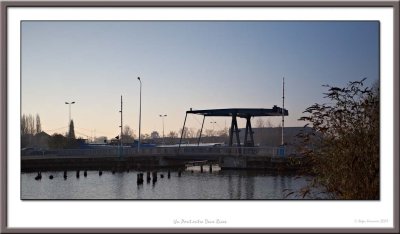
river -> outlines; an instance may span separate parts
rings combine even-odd
[[[278,173],[269,173],[264,171],[222,170],[218,167],[214,166],[211,172],[206,167],[202,173],[198,167],[194,167],[188,168],[179,176],[177,171],[171,171],[170,178],[167,175],[167,171],[158,171],[158,180],[154,183],[150,182],[146,183],[146,174],[144,171],[144,183],[140,185],[137,184],[137,171],[112,172],[108,171],[103,171],[101,177],[98,171],[87,171],[87,177],[81,170],[79,178],[76,177],[76,171],[67,171],[67,179],[64,179],[62,171],[50,172],[41,172],[42,180],[34,180],[38,173],[21,173],[21,199],[25,200],[38,199],[60,199],[64,200],[77,199],[111,199],[115,200],[124,199],[139,199],[150,200],[157,199],[204,200],[208,199],[223,200],[227,199],[236,200],[242,199],[249,200],[267,200],[298,199],[299,197],[292,195],[288,197],[284,196],[290,191],[298,191],[307,184],[308,177],[299,177],[292,174]],[[162,174],[165,178],[160,178]],[[49,178],[53,175],[53,179]]]

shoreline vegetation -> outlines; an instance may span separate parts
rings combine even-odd
[[[371,87],[364,87],[365,78],[359,81],[349,82],[344,88],[323,85],[328,89],[324,96],[329,102],[321,104],[317,103],[307,108],[303,113],[307,114],[298,120],[309,122],[304,127],[311,125],[314,131],[301,133],[298,137],[302,140],[299,146],[305,157],[309,172],[315,176],[308,186],[297,192],[304,196],[316,187],[322,187],[337,199],[354,200],[378,200],[380,192],[379,141],[380,112],[379,85],[378,81]]]

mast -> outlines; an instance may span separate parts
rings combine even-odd
[[[282,88],[283,93],[282,98],[282,130],[281,137],[282,137],[281,141],[281,145],[284,145],[284,111],[285,113],[284,104],[284,100],[285,96],[284,89],[284,76],[283,79]]]
[[[123,143],[122,143],[123,127],[123,107],[122,94],[121,96],[121,110],[120,108],[121,117],[120,115],[121,120],[121,124],[120,129],[121,127],[120,139],[120,144],[122,149]]]

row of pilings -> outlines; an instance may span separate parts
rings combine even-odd
[[[42,178],[42,174],[40,170],[35,178],[35,180],[41,180]],[[63,173],[63,176],[64,180],[67,180],[68,176],[67,170],[66,169]],[[76,178],[80,179],[80,170],[76,170]],[[84,170],[83,172],[83,176],[86,177],[87,177],[87,170]],[[49,179],[53,179],[54,177],[51,173],[49,176]],[[99,176],[103,175],[102,174],[102,172],[100,169],[99,171]]]
[[[209,171],[211,174],[212,170],[212,164],[209,164]],[[203,165],[200,165],[200,172],[203,173]]]
[[[158,176],[158,172],[156,171],[147,171],[146,174],[146,182],[148,183],[152,182],[153,184],[157,182]],[[144,180],[144,173],[140,172],[137,175],[137,184],[143,184]],[[41,180],[42,178],[42,173],[40,170],[35,178],[35,180]],[[63,176],[64,180],[67,180],[68,176],[68,171],[64,169]],[[80,170],[76,170],[75,175],[78,180],[80,177],[81,172]],[[170,179],[171,177],[171,172],[169,169],[167,172],[167,178]],[[178,178],[179,177],[181,177],[182,173],[181,169],[177,171]],[[87,170],[83,170],[83,176],[87,178]],[[98,175],[102,177],[103,172],[102,170],[98,170]],[[51,173],[48,178],[52,180],[54,177]],[[116,171],[114,169],[110,172],[114,175]],[[160,173],[160,178],[164,178],[164,174]],[[127,173],[129,173],[129,169],[128,168]]]
[[[146,182],[148,183],[152,182],[154,184],[157,182],[158,178],[158,172],[156,171],[147,171],[146,174]],[[137,176],[137,184],[140,185],[144,183],[144,173],[138,173]],[[171,177],[171,172],[169,169],[167,172],[167,178],[170,179]],[[182,171],[183,170],[178,170],[178,177],[181,177]],[[160,178],[162,179],[164,178],[164,174],[162,173],[160,173]]]
[[[151,171],[153,172],[148,171],[146,174],[146,181],[149,183],[151,180],[154,184],[157,180],[157,171]],[[143,173],[139,173],[137,178],[137,183],[142,185],[144,181],[143,177]],[[112,174],[115,174],[117,170],[118,172],[122,172],[121,168],[112,167],[111,170]],[[42,175],[40,170],[35,178],[35,180],[42,180]],[[64,180],[67,180],[68,177],[67,170],[64,170],[63,175]],[[76,170],[76,178],[80,179],[80,175],[81,171],[80,170]],[[180,177],[182,173],[182,169],[177,169],[178,177]],[[169,180],[171,176],[171,170],[167,170],[167,176]],[[103,173],[102,169],[98,169],[98,173],[101,177]],[[87,170],[83,170],[83,176],[87,178]],[[212,170],[212,164],[209,164],[209,171],[211,174]],[[205,165],[200,165],[200,172],[203,173],[203,166]],[[130,169],[131,168],[127,167],[125,172],[129,173]],[[49,179],[53,179],[54,177],[55,176],[51,175],[50,174]],[[164,178],[164,174],[160,174],[160,178]]]

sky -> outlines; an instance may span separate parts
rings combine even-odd
[[[71,114],[77,135],[85,138],[104,136],[111,138],[119,135],[121,96],[123,96],[123,125],[129,125],[137,136],[139,131],[139,109],[140,85],[137,76],[142,80],[142,107],[141,134],[147,134],[157,130],[161,136],[163,126],[160,114],[167,115],[164,120],[165,134],[182,128],[186,111],[190,109],[239,108],[271,108],[275,105],[282,106],[282,77],[285,77],[285,107],[289,112],[289,116],[285,117],[285,126],[304,126],[304,122],[298,121],[307,107],[315,103],[327,102],[322,93],[327,90],[321,85],[328,84],[343,87],[349,82],[367,77],[366,84],[370,85],[379,79],[379,22],[374,21],[212,21],[22,21],[21,37],[21,114],[39,114],[43,130],[50,134],[66,132],[69,120],[69,106],[64,103],[75,101],[71,108]],[[205,119],[204,129],[222,130],[225,126],[230,127],[230,119],[225,117],[214,117]],[[197,129],[201,128],[202,116],[188,115],[186,127]],[[268,119],[275,127],[281,123],[281,117],[263,117],[264,122]],[[239,127],[245,127],[245,121],[239,120]],[[256,125],[257,118],[252,118],[252,125]]]

